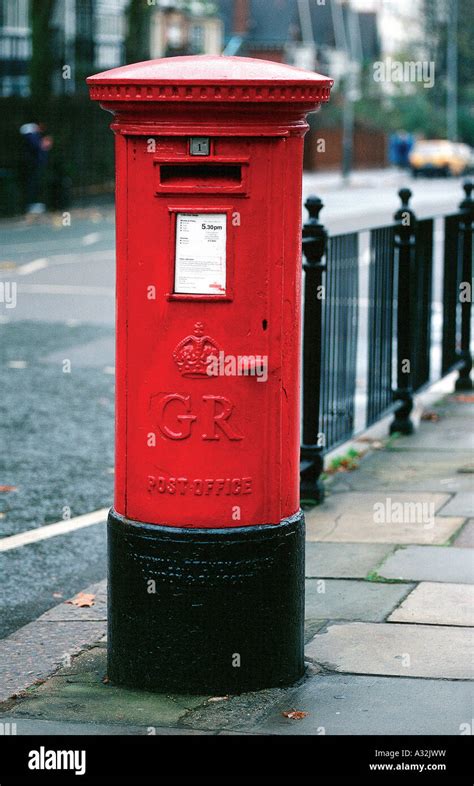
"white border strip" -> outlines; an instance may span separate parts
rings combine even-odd
[[[19,547],[50,538],[55,536],[64,534],[106,521],[109,512],[109,508],[103,508],[98,510],[66,520],[40,527],[0,539],[0,552],[8,551]]]
[[[18,274],[23,276],[28,275],[45,268],[48,267],[49,262],[48,258],[39,258],[27,263],[22,265],[17,268],[16,271]]]
[[[75,295],[97,295],[114,297],[115,292],[113,287],[81,285],[57,284],[51,284],[45,283],[43,284],[19,284],[18,289],[19,293],[30,294]]]

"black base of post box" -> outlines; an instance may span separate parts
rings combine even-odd
[[[301,511],[276,525],[215,529],[186,529],[146,524],[126,519],[111,510],[108,521],[109,596],[108,627],[108,678],[115,683],[158,692],[192,693],[220,695],[292,684],[303,676],[304,669],[304,517]]]

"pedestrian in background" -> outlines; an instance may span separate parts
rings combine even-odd
[[[34,122],[24,124],[19,128],[23,139],[23,153],[25,180],[26,213],[31,214],[41,214],[46,210],[45,199],[45,178],[49,153],[53,144],[52,137],[44,134],[45,127],[39,123]]]
[[[389,161],[400,169],[409,169],[409,155],[414,143],[413,135],[403,130],[391,134],[389,141]]]

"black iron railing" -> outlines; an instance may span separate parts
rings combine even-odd
[[[369,282],[367,352],[368,356],[367,381],[367,411],[366,424],[370,425],[382,417],[393,404],[392,388],[393,350],[393,324],[395,303],[394,278],[395,259],[394,254],[394,226],[386,226],[371,230],[370,235]]]
[[[464,183],[465,196],[457,213],[443,217],[442,303],[438,305],[443,325],[438,348],[432,327],[437,305],[433,297],[435,218],[417,219],[409,204],[411,196],[410,189],[400,189],[401,206],[394,216],[394,224],[368,230],[368,270],[366,307],[363,326],[360,318],[362,301],[359,296],[363,264],[359,231],[330,237],[318,218],[323,205],[320,199],[311,196],[306,203],[310,218],[303,228],[304,307],[302,444],[301,453],[301,491],[303,497],[321,500],[325,492],[320,479],[325,453],[353,437],[355,433],[394,411],[390,432],[412,433],[413,395],[437,378],[457,369],[460,373],[455,385],[457,390],[472,390],[470,338],[474,203],[471,183]],[[361,391],[357,378],[358,368],[365,370],[365,387]],[[440,355],[439,373],[432,368],[433,351]],[[356,418],[356,409],[363,411],[363,418]]]
[[[354,426],[356,358],[358,299],[358,233],[350,233],[329,238],[326,257],[327,261],[325,276],[325,293],[323,315],[322,363],[321,432],[323,442],[335,446],[347,440],[352,435]]]
[[[460,316],[460,305],[458,295],[461,278],[460,251],[460,213],[444,217],[444,225],[443,302],[442,353],[442,371],[443,375],[448,373],[453,369],[462,364],[457,352],[457,338],[459,334]]]

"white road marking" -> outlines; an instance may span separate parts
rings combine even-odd
[[[16,272],[21,276],[28,275],[37,271],[45,268],[48,266],[49,262],[47,258],[39,258],[27,263],[22,265],[18,267]]]
[[[106,262],[108,263],[115,260],[115,248],[110,248],[102,251],[94,250],[87,251],[83,250],[78,250],[73,252],[53,253],[49,254],[47,258],[49,267],[75,263],[73,264],[93,262],[95,264]],[[13,264],[0,268],[8,272],[12,271],[14,272],[23,266],[12,263]]]
[[[17,368],[22,369],[27,367],[27,362],[23,360],[11,360],[7,363],[7,367],[12,368]]]
[[[4,552],[29,544],[47,539],[55,536],[64,534],[103,522],[107,519],[109,508],[104,508],[86,514],[30,530],[0,539],[0,552]]]
[[[19,285],[18,289],[19,293],[30,294],[77,295],[91,295],[114,296],[115,292],[113,287],[88,286],[78,285],[78,286],[62,284],[33,284],[29,285]]]
[[[83,236],[81,242],[83,246],[88,246],[92,245],[96,243],[100,240],[101,236],[99,232],[93,232],[87,234]]]

